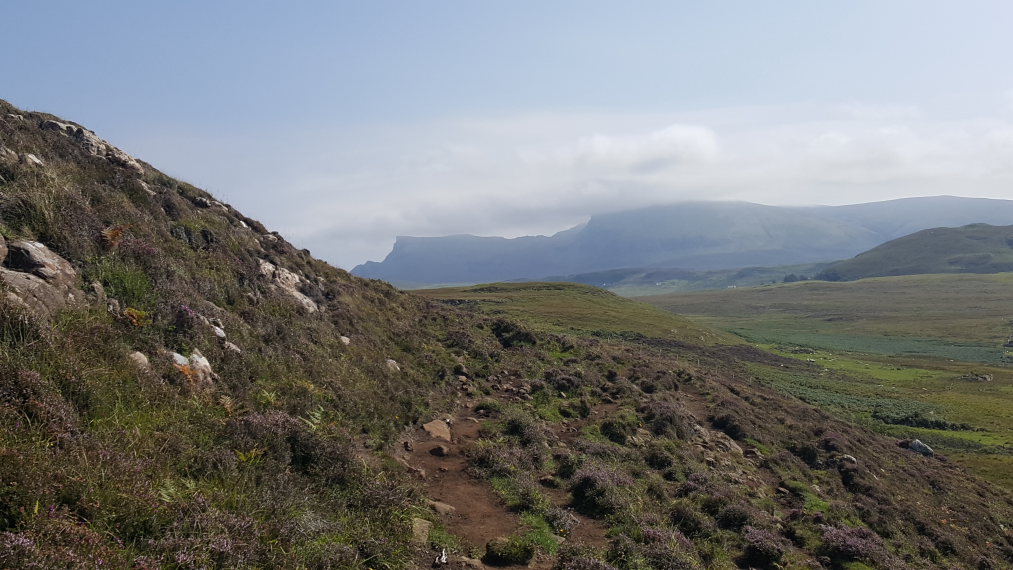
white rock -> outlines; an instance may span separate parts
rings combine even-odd
[[[175,365],[180,366],[189,366],[190,362],[189,358],[179,353],[173,352],[169,355]]]
[[[393,372],[400,372],[401,370],[399,364],[395,360],[387,358],[386,363],[387,369]]]
[[[238,354],[243,351],[235,344],[231,342],[227,341],[223,345],[225,349],[233,352]]]
[[[221,328],[217,326],[213,325],[211,325],[212,330],[217,337],[221,339],[225,339],[226,335],[225,331]]]
[[[349,337],[345,336],[340,336],[339,338],[342,343],[347,346],[351,344],[351,340]]]
[[[138,351],[134,351],[128,354],[128,360],[138,368],[145,371],[150,370],[150,364],[149,360],[146,355]]]

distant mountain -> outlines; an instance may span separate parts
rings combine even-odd
[[[398,237],[391,253],[381,262],[368,262],[353,269],[355,276],[383,279],[403,287],[439,284],[462,284],[598,272],[621,268],[674,268],[707,270],[823,262],[850,257],[887,241],[924,229],[941,226],[960,226],[972,223],[1008,224],[1013,221],[1013,201],[942,196],[895,200],[846,206],[778,207],[742,202],[690,202],[593,216],[587,223],[550,236],[511,238],[459,235],[440,237]]]
[[[869,277],[945,273],[996,273],[1013,271],[1013,225],[995,226],[984,224],[973,224],[956,228],[941,227],[921,231],[888,242],[847,260],[835,262],[826,267],[819,277],[831,280],[853,280]]]

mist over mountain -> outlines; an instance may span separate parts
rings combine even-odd
[[[595,215],[588,222],[550,236],[527,236],[513,239],[467,235],[432,237],[398,237],[393,249],[382,262],[368,262],[353,269],[353,275],[383,279],[404,287],[427,284],[472,283],[583,273],[630,267],[659,267],[703,270],[830,261],[850,257],[888,241],[927,228],[984,223],[1003,225],[1013,221],[1013,201],[945,196],[935,196],[841,206],[781,207],[742,202],[689,202]]]

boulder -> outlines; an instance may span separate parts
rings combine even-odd
[[[422,425],[423,430],[433,439],[441,439],[447,441],[451,441],[451,432],[449,427],[446,422],[437,419]]]
[[[20,156],[21,162],[29,166],[43,167],[45,164],[40,158],[33,154],[29,153],[25,153]]]
[[[908,444],[907,448],[912,451],[919,453],[926,456],[934,456],[934,451],[931,447],[917,439],[915,439]]]
[[[4,243],[3,267],[0,267],[0,280],[6,283],[10,290],[9,296],[38,315],[48,317],[67,306],[78,303],[84,296],[77,288],[78,275],[71,264],[41,243],[16,240]]]
[[[432,526],[432,522],[419,518],[412,518],[412,540],[417,544],[428,544],[429,540],[429,536]]]
[[[295,273],[265,260],[259,260],[259,267],[261,275],[271,280],[271,283],[273,287],[289,295],[295,299],[310,313],[316,312],[319,308],[315,302],[299,290],[302,279]]]
[[[138,351],[133,351],[127,355],[128,360],[136,367],[143,371],[150,371],[150,362],[146,355]]]
[[[453,506],[443,502],[432,500],[427,500],[427,504],[432,510],[438,514],[446,516],[455,514],[457,509]]]

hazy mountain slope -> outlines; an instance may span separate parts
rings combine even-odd
[[[592,216],[588,223],[549,237],[529,237],[512,239],[457,236],[430,238],[399,238],[393,250],[383,262],[360,265],[352,271],[356,275],[385,279],[400,285],[470,283],[586,273],[622,268],[676,268],[701,270],[824,262],[847,257],[913,231],[942,225],[955,226],[978,222],[1004,224],[1013,218],[1013,201],[939,197],[897,200],[849,206],[792,208],[767,206],[740,202],[693,202]]]
[[[821,277],[833,280],[852,280],[871,277],[941,273],[993,273],[1013,271],[1013,226],[993,226],[985,224],[973,224],[956,228],[941,227],[917,232],[891,241],[849,259],[830,264],[821,272]]]
[[[468,299],[427,300],[328,266],[213,197],[124,154],[75,124],[0,105],[0,568],[426,568],[446,549],[448,568],[483,568],[476,560],[530,568],[600,569],[776,567],[999,568],[1013,561],[1013,498],[943,459],[921,454],[760,385],[756,369],[815,376],[820,370],[743,346],[697,345],[660,319],[637,335],[618,310],[592,323],[602,334],[567,334],[561,321],[548,328],[519,309],[468,311]],[[586,288],[567,304],[575,314],[596,319],[594,300],[622,301]]]

